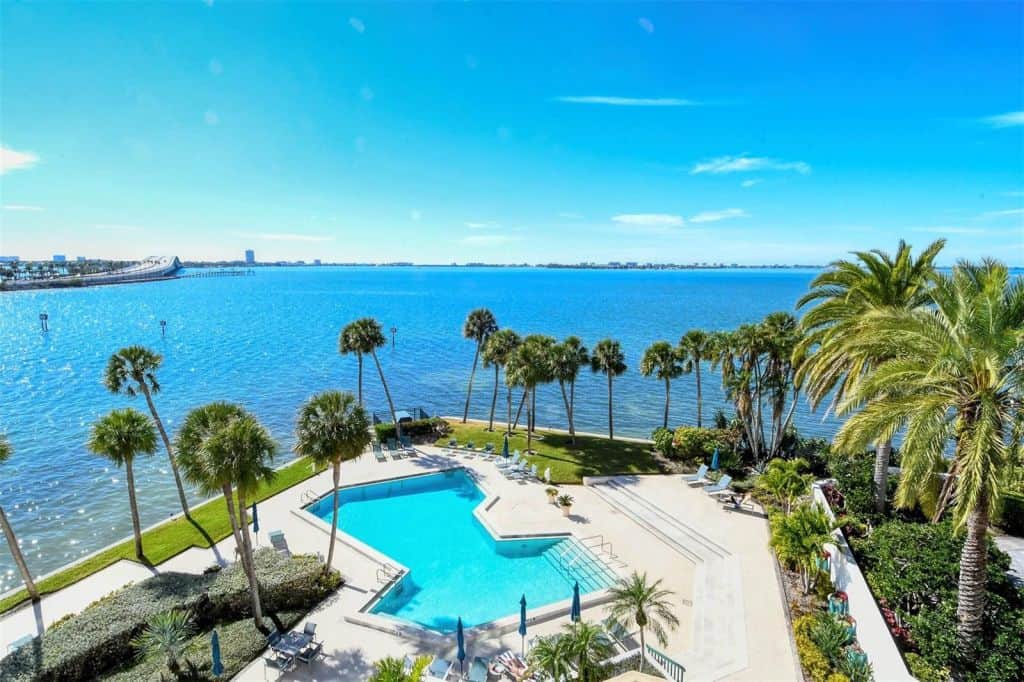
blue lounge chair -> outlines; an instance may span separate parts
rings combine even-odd
[[[386,461],[386,457],[382,449],[381,443],[378,441],[373,441],[373,451],[376,461],[381,462]]]
[[[425,680],[438,680],[443,681],[448,680],[453,667],[453,664],[447,660],[435,657],[426,670]]]
[[[402,448],[409,454],[415,454],[415,449],[412,442],[411,437],[407,436],[402,436],[400,440]]]
[[[705,489],[705,492],[711,495],[716,495],[730,492],[728,491],[732,480],[730,475],[726,474],[715,484]]]
[[[489,660],[478,656],[474,658],[469,670],[468,677],[469,682],[487,682],[489,673],[490,664]]]
[[[687,475],[682,476],[682,480],[686,482],[696,482],[704,479],[708,471],[708,467],[707,464],[701,464],[699,468],[695,473]]]

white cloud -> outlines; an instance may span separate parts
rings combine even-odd
[[[214,126],[219,123],[219,118],[216,112],[212,110],[207,110],[204,114],[204,120],[207,125]]]
[[[1012,191],[1001,192],[1002,196],[1013,197],[1020,197],[1024,196],[1024,190],[1016,190]]]
[[[583,218],[581,214],[573,212],[559,212],[557,216],[564,219],[573,220],[579,220]]]
[[[655,107],[676,107],[695,106],[700,103],[692,100],[677,98],[637,98],[613,96],[562,96],[555,98],[555,101],[566,103],[607,105],[616,106]]]
[[[1024,111],[1014,111],[998,115],[990,116],[983,119],[984,122],[993,127],[998,128],[1020,126],[1024,126]]]
[[[8,172],[12,170],[22,169],[31,167],[37,163],[39,159],[37,155],[31,152],[23,152],[0,146],[0,174]]]
[[[488,229],[493,228],[498,226],[490,222],[469,221],[464,223],[465,226],[470,229]]]
[[[749,188],[761,183],[764,180],[760,179],[750,179],[742,181],[740,184],[742,188]]]
[[[612,217],[612,221],[621,224],[626,225],[646,227],[679,227],[684,224],[684,220],[682,216],[669,214],[621,214]]]
[[[927,227],[911,228],[911,231],[915,232],[937,234],[970,235],[986,234],[986,230],[979,228],[952,226],[934,226],[932,227]]]
[[[312,242],[321,242],[332,241],[335,237],[324,235],[316,235],[292,233],[246,233],[237,235],[238,237],[257,239],[268,241]]]
[[[144,230],[141,226],[126,224],[97,224],[93,226],[95,230],[121,232],[138,232]]]
[[[651,21],[651,20],[645,17],[638,18],[638,23],[643,30],[649,34],[653,34],[655,30],[654,24]]]
[[[357,32],[361,34],[364,33],[366,28],[364,22],[360,19],[354,16],[349,18],[348,22],[351,27]]]
[[[702,212],[688,219],[693,223],[698,223],[715,222],[727,219],[749,217],[749,215],[745,210],[737,208],[731,208],[722,210]]]
[[[1024,208],[1012,209],[985,212],[981,216],[982,219],[988,219],[1006,217],[1011,216],[1024,215]]]
[[[411,220],[416,221],[420,221],[422,217],[421,211],[417,209],[411,209],[409,215]]]
[[[485,235],[472,235],[464,237],[459,241],[464,244],[482,246],[492,246],[504,244],[518,240],[518,238],[513,236],[497,234],[489,234]]]
[[[689,173],[694,174],[700,174],[704,173],[717,174],[773,170],[780,171],[793,171],[803,174],[811,173],[811,166],[804,161],[788,161],[764,157],[755,157],[743,155],[724,156],[696,163]]]
[[[36,212],[46,210],[42,207],[31,205],[5,204],[2,208],[6,211]]]

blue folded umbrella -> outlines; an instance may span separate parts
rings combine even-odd
[[[573,591],[572,606],[571,604],[570,618],[574,623],[581,621],[581,608],[579,586],[578,581],[574,583]]]
[[[215,676],[219,676],[225,671],[221,660],[221,656],[218,633],[214,630],[211,637],[211,646],[212,672]]]

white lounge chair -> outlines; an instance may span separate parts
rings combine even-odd
[[[713,496],[725,494],[731,494],[729,487],[732,481],[731,475],[726,474],[715,484],[705,489],[705,492]]]
[[[702,464],[695,474],[688,475],[683,477],[684,482],[686,482],[692,487],[700,485],[705,485],[711,482],[707,479],[708,467],[706,464]]]

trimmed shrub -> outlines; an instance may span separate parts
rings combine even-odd
[[[1005,531],[1009,534],[1019,536],[1024,536],[1024,494],[1016,492],[1006,492],[1002,497],[1002,505],[1000,519],[1000,524]]]
[[[911,673],[919,682],[947,682],[950,676],[948,668],[939,668],[932,665],[920,655],[911,652],[906,655],[905,659]]]
[[[798,656],[804,669],[813,682],[826,682],[831,672],[830,662],[827,656],[811,639],[811,631],[816,621],[815,615],[806,615],[794,620],[794,632]]]
[[[446,421],[438,416],[429,418],[402,423],[402,435],[421,441],[433,441],[449,433],[451,428]],[[381,423],[373,425],[378,439],[381,443],[391,438],[397,438],[397,431],[394,424]]]
[[[685,426],[681,426],[674,431],[673,442],[677,457],[685,461],[710,463],[716,447],[719,451],[720,461],[734,451],[739,443],[735,432],[727,429],[713,429]]]
[[[189,610],[194,614],[196,627],[202,630],[222,621],[233,621],[250,614],[248,584],[239,564],[214,574],[165,573],[123,588],[94,603],[77,615],[46,631],[43,636],[0,661],[0,678],[6,682],[37,680],[41,682],[92,679],[135,656],[131,640],[142,631],[153,616],[169,610]],[[289,608],[308,609],[321,600],[341,582],[337,574],[324,579],[320,560],[310,556],[284,557],[269,549],[256,552],[256,564],[264,607],[268,613]]]
[[[674,434],[671,430],[664,428],[658,428],[652,434],[652,438],[656,450],[666,457],[671,458],[677,457],[674,444]]]

